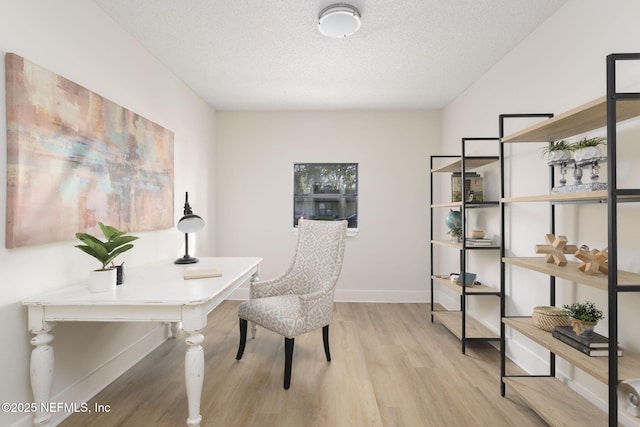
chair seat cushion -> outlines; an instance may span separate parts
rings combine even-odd
[[[271,297],[251,299],[240,304],[238,313],[239,317],[248,321],[253,322],[263,327],[286,337],[291,338],[305,332],[305,323],[301,311],[299,298],[295,295],[283,295]]]

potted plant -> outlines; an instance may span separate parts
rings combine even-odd
[[[450,210],[448,214],[446,215],[445,219],[445,223],[449,230],[446,234],[450,234],[457,243],[460,239],[462,234],[462,221],[461,212],[459,211]]]
[[[547,156],[547,160],[549,164],[553,164],[559,162],[565,162],[571,159],[572,153],[572,145],[565,140],[561,140],[552,142],[542,150],[542,157]]]
[[[459,242],[461,238],[462,233],[462,229],[460,225],[455,224],[449,227],[449,231],[446,233],[451,235],[455,242]]]
[[[586,138],[586,137],[570,145],[574,153],[574,158],[576,162],[586,161],[588,160],[601,158],[602,154],[600,146],[602,145],[606,145],[606,139],[602,137]]]
[[[597,308],[595,304],[589,300],[583,303],[578,302],[570,305],[563,305],[563,307],[565,314],[570,320],[572,324],[574,332],[580,336],[589,337],[593,335],[593,331],[598,321],[604,318],[603,312]]]
[[[97,259],[101,264],[101,268],[92,271],[89,286],[91,291],[98,292],[114,289],[116,285],[116,270],[113,264],[114,259],[121,254],[133,248],[133,244],[129,243],[139,238],[135,236],[128,235],[112,226],[107,226],[100,222],[99,226],[106,240],[105,242],[87,233],[76,233],[76,238],[85,244],[75,246],[84,252]]]

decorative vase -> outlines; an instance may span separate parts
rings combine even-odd
[[[573,332],[580,336],[585,337],[591,337],[594,332],[594,328],[598,322],[596,321],[589,322],[571,318]]]
[[[599,159],[601,156],[601,150],[600,146],[589,146],[591,147],[586,147],[578,149],[574,151],[574,158],[577,163],[579,163],[594,159]]]
[[[117,276],[115,267],[111,269],[103,270],[95,270],[90,272],[89,288],[91,292],[105,292],[117,289],[116,288]]]
[[[570,160],[572,155],[572,152],[568,150],[558,150],[554,151],[550,151],[548,154],[548,162],[549,164],[553,164],[562,162],[566,162]]]

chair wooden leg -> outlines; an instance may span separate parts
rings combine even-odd
[[[324,348],[327,361],[330,362],[331,360],[329,344],[329,325],[327,325],[323,327],[323,336]]]
[[[236,360],[240,360],[242,357],[245,348],[247,331],[247,320],[240,318],[239,317],[239,322],[240,338],[238,351],[236,356]]]
[[[294,338],[285,338],[285,359],[284,382],[284,389],[289,389],[291,380],[292,361],[294,345]]]

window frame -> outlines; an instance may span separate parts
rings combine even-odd
[[[349,223],[347,235],[355,235],[358,231],[359,163],[353,162],[294,162],[293,167],[293,202],[292,223],[294,230],[297,230],[297,221],[301,218],[313,217],[313,219],[334,220],[346,219]],[[322,168],[329,167],[344,168],[344,173],[338,175],[340,171],[336,169],[334,177],[321,176],[319,183],[313,182],[317,177],[323,173]],[[300,208],[299,204],[304,202],[317,204],[307,212]],[[308,171],[300,171],[300,167],[307,167]],[[323,215],[319,215],[320,206],[322,206]],[[304,180],[298,175],[305,174]],[[352,173],[346,173],[351,169]]]

